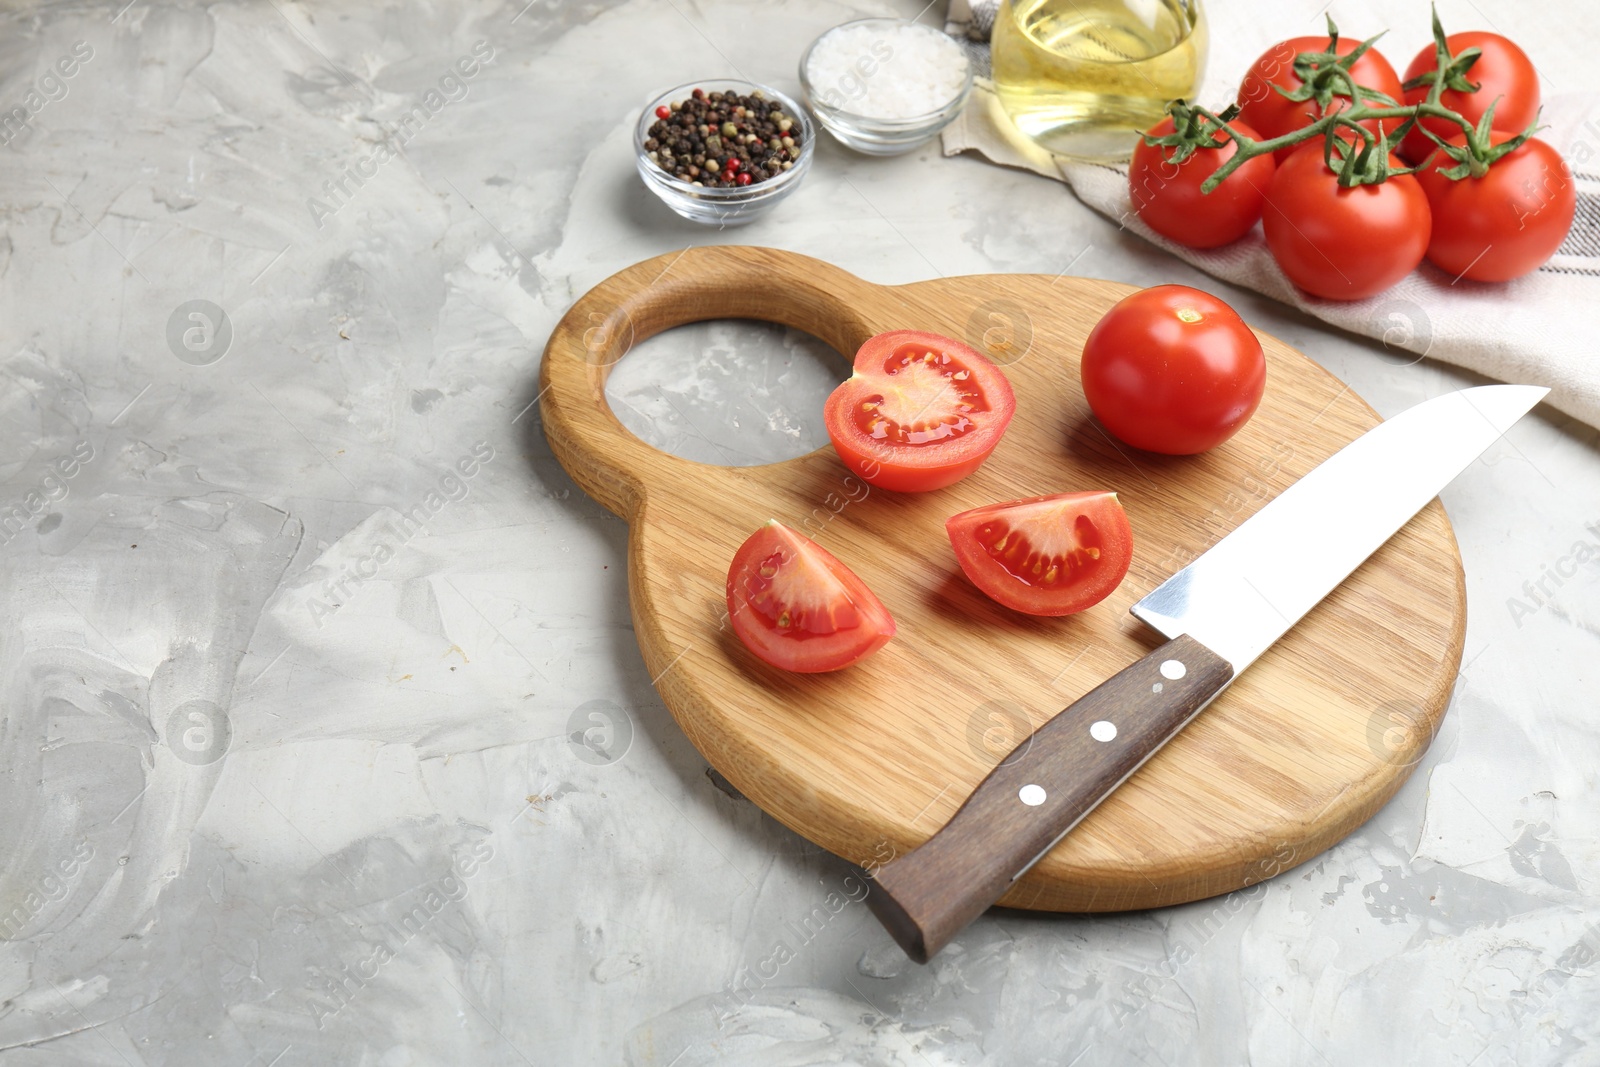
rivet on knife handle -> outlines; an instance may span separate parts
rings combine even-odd
[[[877,869],[866,902],[911,959],[924,963],[1006,892],[1019,877],[1227,686],[1235,675],[1231,664],[1186,634],[1175,638],[1115,675],[1045,723],[982,782],[948,823],[921,846]]]

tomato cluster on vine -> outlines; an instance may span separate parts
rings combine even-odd
[[[1370,38],[1357,44],[1340,37],[1330,18],[1327,37],[1292,38],[1270,48],[1248,69],[1235,102],[1218,114],[1178,100],[1136,146],[1130,169],[1130,196],[1136,213],[1157,233],[1189,248],[1217,248],[1240,239],[1261,222],[1266,245],[1289,280],[1312,296],[1335,300],[1361,300],[1387,289],[1427,260],[1453,281],[1505,282],[1536,270],[1556,252],[1571,227],[1577,202],[1571,173],[1557,150],[1536,136],[1540,103],[1537,73],[1524,51],[1502,35],[1476,31],[1446,35],[1435,12],[1433,44],[1418,52],[1401,79]]]

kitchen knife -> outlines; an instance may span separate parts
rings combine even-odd
[[[1532,385],[1494,385],[1452,392],[1412,407],[1357,438],[1276,497],[1233,531],[1134,605],[1131,612],[1170,640],[1050,718],[983,780],[946,825],[921,846],[873,870],[867,904],[911,958],[924,963],[992,903],[1251,664],[1549,391]]]

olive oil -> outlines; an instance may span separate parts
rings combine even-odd
[[[1128,159],[1138,134],[1159,122],[1170,99],[1191,96],[1201,77],[1207,52],[1207,28],[1197,0],[1004,0],[992,32],[993,79],[1002,105],[1019,130],[1051,151],[1079,159],[1110,162]]]

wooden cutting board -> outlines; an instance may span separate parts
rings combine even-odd
[[[1262,334],[1269,379],[1260,410],[1230,442],[1199,457],[1169,457],[1137,452],[1110,439],[1091,418],[1077,375],[1082,343],[1096,320],[1131,287],[1101,280],[1027,275],[970,276],[884,288],[799,254],[754,247],[702,247],[645,261],[612,276],[584,295],[559,323],[545,350],[541,374],[543,427],[555,455],[581,488],[629,523],[629,585],[635,633],[656,687],[682,729],[720,774],[780,822],[837,855],[870,868],[925,841],[1027,732],[1162,640],[1127,613],[1130,605],[1338,448],[1381,420],[1348,387],[1281,342]],[[1079,913],[1149,907],[1200,899],[1258,882],[1317,855],[1363,823],[1398,789],[1438,728],[1461,656],[1465,611],[1461,562],[1444,510],[1435,500],[1017,883],[1003,905]],[[625,430],[603,394],[608,371],[637,341],[679,324],[715,318],[765,319],[812,333],[849,358],[867,337],[891,329],[927,330],[962,339],[1002,363],[1017,395],[1017,415],[980,472],[945,490],[916,495],[867,489],[827,448],[789,461],[743,469],[704,465],[657,451]],[[1105,602],[1078,616],[1036,619],[989,602],[959,571],[944,531],[944,518],[965,508],[1032,495],[1103,488],[1118,490],[1135,534],[1135,556],[1124,585]],[[770,517],[808,534],[852,568],[894,613],[899,635],[868,661],[829,675],[795,675],[768,667],[746,651],[725,624],[725,573],[739,543]]]

